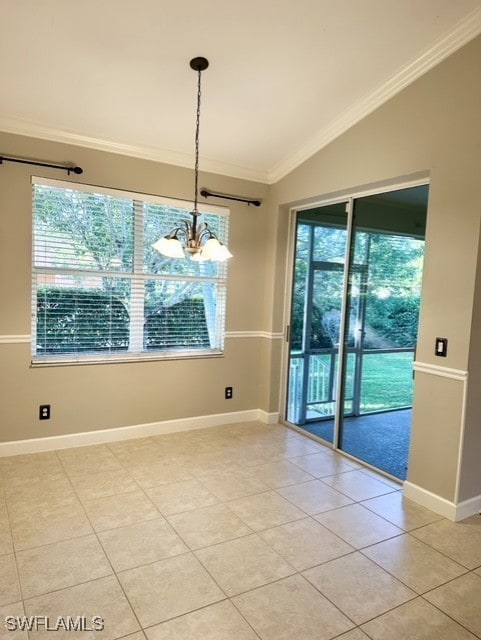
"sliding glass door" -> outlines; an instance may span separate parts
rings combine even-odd
[[[331,443],[336,447],[399,478],[405,478],[409,443],[413,384],[412,369],[418,324],[427,202],[427,185],[353,200],[297,213],[295,258],[290,329],[289,370],[286,417],[288,421]]]
[[[336,410],[339,355],[347,241],[347,215],[346,202],[311,210],[298,215],[296,233],[296,245],[290,329],[289,379],[287,419],[298,426],[317,423],[318,435],[333,443],[333,429]]]

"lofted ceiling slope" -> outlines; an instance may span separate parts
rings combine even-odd
[[[186,0],[84,0],[75,3],[62,0],[0,0],[0,130],[97,148],[184,166],[192,166],[195,111],[196,76],[189,66],[191,57],[206,56],[211,64],[202,76],[201,169],[268,183],[275,182],[439,62],[481,33],[481,0],[241,0],[205,0],[201,3]]]

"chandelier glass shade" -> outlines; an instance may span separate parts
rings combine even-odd
[[[222,262],[233,256],[227,248],[219,239],[206,223],[194,224],[198,220],[196,215],[192,224],[187,221],[183,221],[180,226],[171,230],[167,236],[161,238],[152,245],[158,252],[167,257],[184,259],[188,254],[192,260],[201,262],[209,260],[216,262]]]
[[[190,67],[198,73],[197,91],[197,101],[195,143],[194,188],[194,206],[191,212],[192,221],[183,220],[165,236],[161,238],[151,246],[166,257],[184,259],[188,256],[195,261],[201,262],[205,261],[222,262],[233,256],[206,222],[199,222],[198,197],[199,149],[200,113],[201,99],[201,74],[209,65],[207,59],[200,57],[190,60]]]

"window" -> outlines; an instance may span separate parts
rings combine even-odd
[[[32,361],[36,363],[102,361],[167,357],[197,357],[223,354],[227,264],[165,258],[150,246],[182,220],[191,218],[187,202],[64,182],[34,178],[33,183],[33,296]],[[228,211],[220,207],[202,208],[203,218],[223,242],[227,242],[228,226]]]

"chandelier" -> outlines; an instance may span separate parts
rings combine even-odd
[[[233,256],[229,250],[218,238],[206,222],[199,222],[198,197],[199,147],[200,112],[201,100],[201,73],[210,66],[208,60],[203,57],[195,57],[190,62],[190,67],[198,74],[197,91],[197,102],[195,140],[194,192],[194,207],[190,213],[192,217],[191,221],[183,220],[164,237],[160,239],[151,246],[166,257],[175,258],[185,258],[188,254],[193,261],[207,261],[222,262]]]

